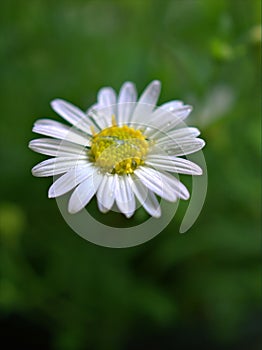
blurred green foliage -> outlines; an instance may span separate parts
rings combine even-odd
[[[183,342],[176,335],[165,348],[188,349],[191,336],[195,345],[203,333],[215,348],[257,349],[259,345],[258,329],[261,322],[260,237],[259,229],[260,205],[260,136],[259,125],[261,89],[260,80],[261,29],[260,1],[228,0],[219,1],[199,0],[111,1],[57,0],[5,0],[0,3],[0,26],[1,117],[0,121],[1,193],[0,200],[1,278],[0,292],[1,328],[9,342],[17,344],[17,348],[72,350],[97,349],[139,349],[141,344],[152,349],[163,348],[157,343],[163,335],[177,334],[182,326]],[[186,235],[178,235],[178,228],[187,204],[182,204],[178,213],[166,230],[151,241],[141,246],[122,250],[102,248],[85,241],[71,231],[61,217],[54,200],[48,200],[46,193],[52,179],[34,179],[29,169],[43,158],[27,149],[28,141],[35,136],[30,132],[34,120],[40,117],[58,118],[50,109],[49,102],[56,97],[67,99],[84,109],[94,102],[99,88],[106,85],[118,89],[125,80],[135,81],[140,92],[153,79],[161,79],[163,87],[160,103],[177,98],[195,106],[189,123],[201,128],[203,137],[207,142],[205,153],[209,175],[208,196],[200,218]]]

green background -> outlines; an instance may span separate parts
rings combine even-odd
[[[62,1],[18,0],[3,0],[0,4],[0,71],[1,81],[0,154],[1,160],[0,224],[1,246],[0,321],[1,342],[8,341],[8,348],[25,349],[85,350],[160,349],[260,349],[261,307],[260,255],[261,243],[259,230],[260,202],[260,138],[259,123],[261,90],[260,81],[260,60],[261,34],[260,1],[228,0],[97,1],[66,0]],[[184,236],[177,233],[186,208],[184,202],[169,226],[154,239],[140,246],[126,249],[110,249],[94,245],[82,239],[69,228],[62,218],[54,200],[47,200],[47,190],[53,180],[33,178],[29,169],[45,157],[33,153],[27,147],[29,140],[36,137],[30,130],[36,118],[49,117],[59,120],[48,104],[55,97],[65,98],[84,109],[95,102],[97,90],[103,86],[113,86],[117,91],[125,80],[135,81],[139,94],[152,79],[161,79],[163,88],[159,103],[174,99],[181,99],[195,107],[189,123],[199,127],[207,144],[204,150],[209,173],[207,198],[200,216],[194,226]],[[191,184],[184,176],[182,181]]]

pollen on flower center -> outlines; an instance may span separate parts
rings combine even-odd
[[[144,163],[144,158],[148,151],[149,146],[145,136],[144,136],[140,130],[136,130],[125,125],[120,127],[116,125],[114,125],[103,130],[99,134],[94,134],[89,155],[90,155],[90,160],[96,163],[96,165],[100,167],[102,171],[114,174],[132,174],[136,168]]]

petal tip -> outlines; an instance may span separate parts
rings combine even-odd
[[[195,163],[192,165],[194,165],[194,169],[191,170],[193,171],[192,175],[202,175],[203,173],[203,171],[201,167]]]
[[[154,218],[159,219],[161,216],[161,210],[158,211],[153,214],[153,216]]]
[[[123,87],[124,86],[128,88],[135,86],[134,85],[134,83],[130,81],[127,81],[123,83]]]
[[[53,186],[51,186],[48,191],[48,198],[55,198],[56,196],[55,192],[53,188]]]
[[[206,142],[202,139],[200,139],[202,144],[202,149],[206,144]]]
[[[54,99],[50,102],[51,107],[52,106],[53,108],[53,106],[59,104],[57,103],[62,103],[65,101],[59,98],[56,98]]]
[[[72,205],[72,204],[69,200],[68,209],[68,213],[71,214],[75,214],[80,211],[79,210],[79,209]]]
[[[35,140],[31,140],[28,144],[28,148],[32,150],[35,150],[33,149],[34,141]]]
[[[38,177],[37,166],[36,166],[31,169],[31,173],[33,176]]]
[[[156,79],[154,80],[153,80],[151,84],[153,84],[151,85],[161,86],[161,81]]]
[[[190,197],[190,193],[187,191],[185,194],[184,192],[182,197],[181,195],[181,199],[186,200],[188,200]]]
[[[126,218],[130,219],[134,214],[133,212],[129,213],[123,213],[126,217]]]

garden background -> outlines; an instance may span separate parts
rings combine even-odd
[[[261,2],[254,0],[190,0],[120,1],[45,0],[2,0],[0,4],[0,104],[1,108],[0,125],[0,232],[1,240],[0,321],[1,343],[15,349],[95,350],[186,349],[259,349],[261,344],[261,262],[260,258],[261,244],[259,226],[260,208],[260,106]],[[160,79],[163,87],[159,104],[177,98],[195,106],[189,124],[199,127],[207,144],[204,151],[208,168],[208,191],[206,201],[200,216],[192,228],[185,235],[177,233],[186,208],[184,202],[167,228],[154,239],[140,246],[124,249],[113,249],[97,246],[84,240],[72,231],[63,220],[55,201],[46,197],[52,178],[33,178],[30,169],[43,158],[28,149],[28,141],[36,136],[31,131],[34,120],[44,117],[59,118],[50,108],[49,102],[56,97],[64,98],[85,109],[95,102],[97,90],[103,86],[111,86],[118,91],[125,80],[135,81],[139,94],[152,79]]]

